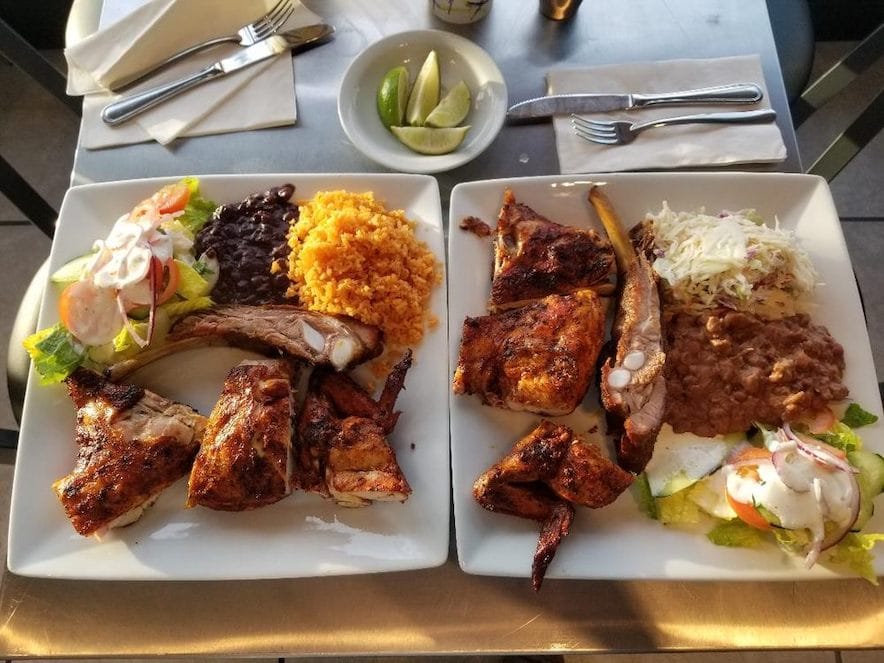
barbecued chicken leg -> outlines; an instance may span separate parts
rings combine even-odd
[[[289,494],[292,489],[291,473],[292,463],[291,442],[294,412],[292,382],[296,375],[291,363],[282,359],[245,360],[228,373],[222,393],[209,418],[202,445],[193,465],[188,487],[187,507],[199,505],[218,510],[243,511],[274,503]]]
[[[506,189],[497,224],[495,247],[495,266],[489,310],[493,312],[521,306],[552,294],[564,295],[586,288],[592,288],[604,295],[614,290],[609,280],[614,268],[614,255],[610,243],[593,230],[561,225],[544,217],[525,204],[517,203],[511,190]]]
[[[665,411],[666,387],[664,374],[665,356],[661,323],[661,308],[657,277],[645,255],[635,251],[608,199],[597,186],[589,194],[590,201],[596,209],[612,240],[616,254],[620,279],[620,295],[613,333],[616,344],[614,356],[607,359],[601,370],[600,388],[603,405],[610,416],[613,431],[620,432],[617,450],[618,462],[631,472],[640,473],[651,458],[657,435],[662,425]]]
[[[576,408],[590,386],[603,340],[606,305],[592,290],[582,290],[569,295],[552,295],[527,306],[492,315],[465,319],[458,363],[453,380],[453,391],[459,394],[479,394],[485,404],[515,410],[526,410],[549,415],[567,414]]]
[[[553,557],[562,538],[568,534],[573,515],[573,504],[596,508],[610,504],[632,483],[633,477],[603,456],[598,448],[577,438],[568,427],[544,420],[526,436],[517,442],[507,455],[478,478],[473,487],[474,498],[486,509],[541,522],[541,532],[532,567],[532,582],[535,590],[539,590],[546,570]]]
[[[77,463],[71,473],[55,482],[53,487],[76,531],[85,536],[100,536],[109,529],[134,523],[165,488],[187,474],[198,450],[206,419],[188,406],[171,401],[140,387],[116,384],[91,371],[80,368],[65,380],[72,399],[77,408],[76,440],[78,448]]]
[[[411,489],[397,462],[395,453],[385,437],[393,431],[399,415],[393,408],[399,392],[403,387],[405,375],[412,362],[409,350],[389,374],[379,401],[374,401],[365,390],[345,374],[317,367],[311,376],[308,393],[298,419],[297,462],[301,485],[306,490],[330,496],[343,506],[361,507],[376,501],[405,501],[411,493]]]

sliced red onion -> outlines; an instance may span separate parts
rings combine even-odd
[[[121,294],[117,293],[117,302],[118,308],[123,319],[124,325],[132,339],[142,348],[146,346],[149,341],[142,338],[138,333],[134,327],[126,312],[126,304]]]
[[[812,464],[813,460],[807,459],[804,455],[796,453],[796,445],[781,445],[772,455],[771,460],[782,483],[792,490],[799,493],[806,493],[811,489],[813,477],[812,472],[808,472],[808,464]],[[814,469],[811,465],[810,470]]]
[[[150,344],[155,330],[156,320],[157,300],[162,286],[163,270],[164,270],[162,262],[157,257],[152,257],[150,267],[148,273],[148,278],[150,285],[150,290],[151,298],[148,323],[147,338],[146,344]]]
[[[795,442],[799,452],[822,464],[836,468],[842,471],[853,474],[858,471],[850,465],[847,460],[839,456],[834,448],[826,444],[795,432],[791,428],[788,423],[784,423],[783,429],[789,439]]]

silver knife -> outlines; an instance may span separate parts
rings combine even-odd
[[[660,94],[568,94],[550,95],[527,100],[513,105],[507,112],[507,119],[512,122],[529,121],[548,117],[553,115],[564,114],[636,109],[654,105],[671,105],[705,103],[752,103],[760,101],[764,96],[760,87],[754,84],[733,84],[730,85],[710,87]]]
[[[290,50],[303,50],[305,47],[323,42],[334,33],[334,28],[326,24],[316,24],[274,35],[215,63],[187,77],[162,85],[147,90],[111,103],[102,110],[101,117],[104,122],[110,125],[116,125],[126,121],[146,110],[198,85],[252,65]]]

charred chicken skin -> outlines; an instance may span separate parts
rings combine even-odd
[[[583,290],[569,295],[552,295],[527,306],[492,315],[465,319],[458,364],[453,381],[454,392],[460,394],[479,394],[486,405],[517,410],[525,410],[550,415],[566,414],[574,410],[584,397],[591,383],[604,335],[605,303],[592,290]]]
[[[611,237],[616,255],[620,281],[619,301],[612,335],[615,345],[613,356],[608,358],[601,370],[600,387],[602,403],[608,413],[611,431],[619,434],[617,454],[619,464],[635,473],[641,473],[652,456],[655,442],[663,422],[666,405],[666,392],[664,339],[661,320],[662,310],[657,276],[645,254],[636,252],[617,215],[607,198],[597,186],[590,190],[589,198]]]
[[[150,391],[131,385],[114,384],[94,372],[80,368],[65,380],[77,411],[76,438],[78,449],[77,462],[71,473],[55,482],[53,487],[76,531],[84,536],[101,535],[110,528],[132,524],[165,488],[187,474],[200,445],[206,419],[188,406],[168,400]]]
[[[292,420],[294,415],[292,382],[295,376],[292,366],[287,360],[244,361],[230,371],[225,381],[223,391],[209,418],[202,445],[193,465],[188,486],[187,507],[200,505],[217,510],[234,511],[248,510],[276,502],[292,492],[291,470],[292,466],[291,450]]]
[[[614,255],[610,243],[593,230],[561,225],[544,217],[525,204],[517,203],[511,189],[504,192],[504,203],[499,214],[495,243],[495,266],[489,310],[493,312],[521,306],[552,294],[564,295],[587,288],[594,288],[604,295],[614,290],[609,281],[614,269]]]
[[[411,493],[411,489],[397,462],[395,452],[385,437],[393,431],[399,415],[393,408],[412,360],[411,351],[407,351],[402,360],[393,368],[377,401],[347,375],[322,368],[316,368],[311,376],[307,395],[297,421],[297,469],[302,489],[330,497],[343,506],[360,507],[375,501],[405,501]]]
[[[598,508],[611,504],[633,481],[633,476],[605,458],[597,447],[581,440],[568,427],[545,420],[526,436],[517,442],[507,455],[478,478],[473,487],[474,498],[486,509],[541,522],[541,532],[532,567],[532,583],[535,590],[539,590],[545,573],[561,541],[568,533],[576,505]]]

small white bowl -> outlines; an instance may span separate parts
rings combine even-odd
[[[507,104],[507,91],[501,72],[488,54],[473,42],[452,33],[434,30],[417,30],[394,34],[375,42],[354,58],[343,77],[338,97],[338,115],[344,131],[355,146],[368,157],[380,164],[396,171],[416,173],[435,173],[450,170],[470,161],[487,148],[499,132],[505,119]],[[393,66],[404,65],[409,71],[409,82],[413,83],[424,60],[431,50],[436,50],[439,60],[442,95],[462,79],[470,89],[472,100],[470,113],[461,124],[471,126],[463,142],[455,151],[444,155],[431,156],[415,153],[401,143],[382,123],[377,113],[376,94],[383,77]]]

